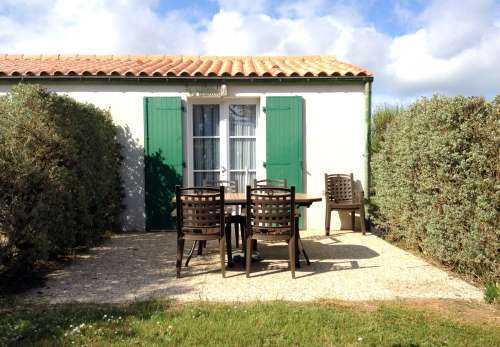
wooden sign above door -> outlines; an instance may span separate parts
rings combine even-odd
[[[228,95],[227,86],[226,84],[222,84],[218,85],[210,84],[212,85],[206,85],[186,86],[186,90],[190,96],[200,96],[219,97],[223,97]]]

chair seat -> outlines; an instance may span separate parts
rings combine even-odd
[[[251,236],[251,238],[256,240],[271,241],[287,241],[291,239],[290,232],[289,228],[286,230],[279,231],[265,232],[258,232],[254,231]]]
[[[244,215],[226,215],[226,223],[237,223],[244,222],[246,218],[246,216]]]
[[[226,219],[227,221],[230,219],[237,221],[241,220],[241,218],[245,218],[246,211],[241,211],[241,213],[239,214],[231,214],[233,213],[232,209],[231,211],[226,211]],[[175,209],[173,209],[171,213],[171,217],[174,218],[178,217],[177,216],[177,210]]]
[[[253,230],[253,234],[257,234],[272,235],[290,234],[290,227],[255,227],[254,225]]]
[[[362,204],[358,202],[352,201],[332,202],[331,201],[327,203],[327,206],[331,209],[355,209],[360,208]]]
[[[208,228],[204,230],[183,229],[184,235],[183,234],[183,239],[188,240],[204,240],[219,239],[220,237],[220,229],[218,228]]]

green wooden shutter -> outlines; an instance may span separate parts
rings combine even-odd
[[[289,186],[295,186],[297,192],[303,192],[303,172],[302,168],[303,162],[303,102],[301,97],[297,96],[270,96],[266,98],[266,158],[267,178],[287,178]]]
[[[145,194],[146,230],[175,229],[175,224],[170,214],[175,207],[170,201],[175,194],[175,185],[182,184],[183,164],[182,122],[181,97],[144,97],[145,156]]]

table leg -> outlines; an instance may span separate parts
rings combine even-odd
[[[232,253],[231,233],[231,224],[227,224],[226,227],[226,231],[225,231],[227,255],[228,259],[227,261],[228,263],[228,267],[230,267],[230,268],[234,266],[233,262]]]
[[[300,256],[299,243],[298,241],[300,237],[299,224],[299,218],[295,218],[295,228],[296,234],[294,239],[295,245],[295,256],[296,268],[300,268]]]

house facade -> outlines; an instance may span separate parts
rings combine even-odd
[[[119,139],[123,147],[124,163],[122,171],[125,188],[125,210],[122,217],[122,229],[127,230],[173,229],[170,201],[176,184],[193,186],[216,180],[235,180],[242,192],[256,178],[284,178],[299,191],[324,196],[324,173],[353,173],[358,188],[368,194],[370,109],[372,74],[367,70],[341,62],[331,56],[238,57],[138,56],[18,56],[0,55],[0,93],[6,93],[17,83],[38,83],[57,93],[66,94],[82,102],[88,102],[109,110],[118,129]],[[320,230],[324,228],[324,203],[316,203],[303,212],[303,228]],[[332,228],[350,227],[350,218],[340,215],[332,220]]]

